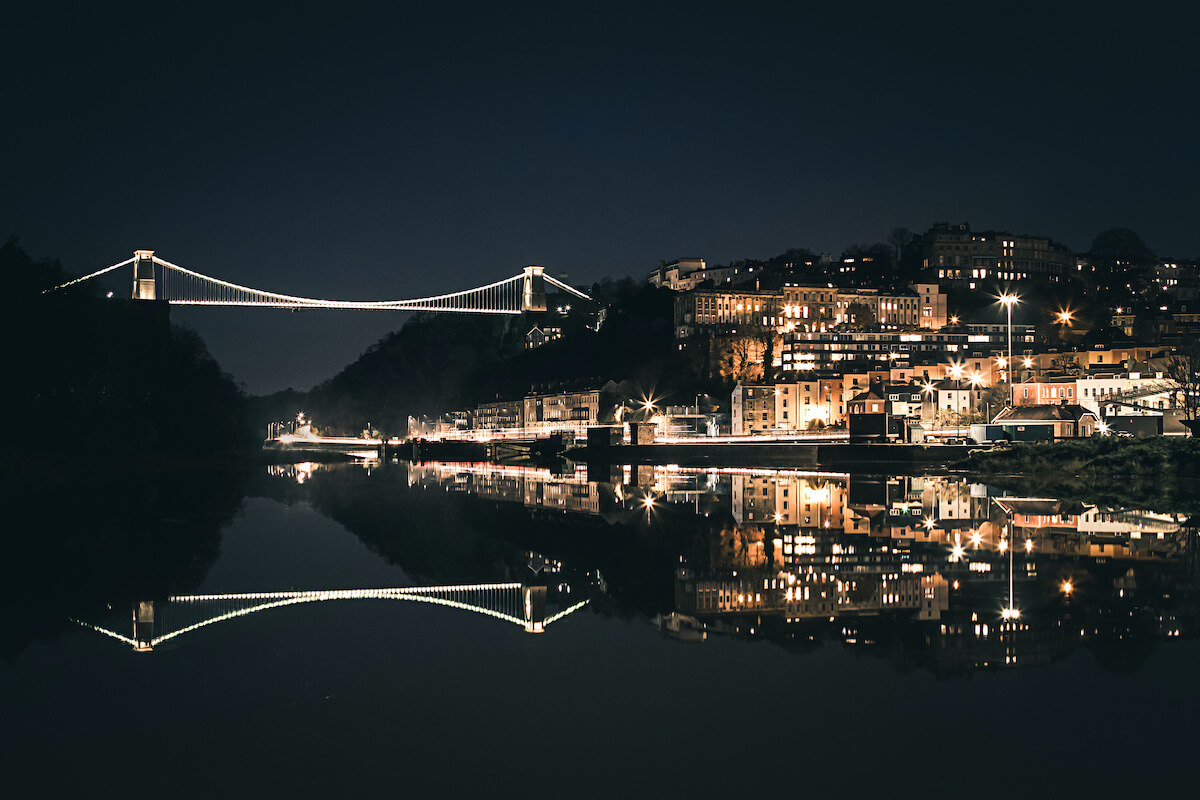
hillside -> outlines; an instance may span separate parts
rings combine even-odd
[[[359,434],[367,425],[390,436],[407,431],[407,418],[469,408],[492,400],[520,398],[534,388],[601,386],[609,380],[633,382],[651,395],[687,402],[696,388],[699,371],[675,345],[671,334],[671,292],[641,285],[628,278],[595,284],[588,291],[607,312],[599,333],[589,329],[595,308],[575,308],[564,316],[551,312],[508,317],[425,313],[415,315],[399,330],[387,335],[336,375],[305,393],[290,391],[254,400],[253,409],[264,419],[285,419],[302,409],[326,432]],[[524,334],[535,325],[562,326],[564,338],[533,350],[524,350]]]

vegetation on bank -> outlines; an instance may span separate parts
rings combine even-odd
[[[261,434],[247,426],[245,397],[231,376],[223,372],[195,331],[171,323],[166,303],[139,302],[104,295],[92,280],[47,293],[70,278],[57,261],[34,260],[12,240],[0,247],[0,270],[14,290],[5,295],[2,324],[9,351],[5,397],[9,413],[5,436],[16,451],[38,455],[103,452],[106,456],[167,454],[204,454],[242,448],[262,440]]]
[[[1200,440],[1193,438],[1155,437],[1142,439],[1125,439],[1105,436],[1049,443],[1019,443],[1007,448],[976,452],[958,466],[965,467],[971,476],[989,484],[1026,495],[1051,496],[1099,504],[1194,514],[1200,512]]]

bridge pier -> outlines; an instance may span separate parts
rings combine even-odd
[[[150,250],[136,250],[135,254],[134,269],[134,278],[132,299],[139,300],[155,300],[157,284],[155,276],[154,251]]]

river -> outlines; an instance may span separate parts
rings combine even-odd
[[[16,514],[4,570],[0,749],[12,795],[331,796],[522,794],[541,796],[749,795],[777,791],[817,796],[957,791],[986,796],[1151,793],[1190,786],[1196,736],[1200,556],[1194,518],[1176,509],[1111,508],[1078,498],[1019,496],[959,478],[848,474],[779,469],[706,470],[671,467],[558,468],[363,462],[111,475],[23,500],[40,514]]]

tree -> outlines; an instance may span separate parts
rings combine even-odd
[[[762,346],[761,362],[762,376],[768,380],[772,380],[776,377],[773,368],[774,355],[777,344],[781,344],[781,338],[776,328],[768,324],[753,323],[745,327],[746,333],[756,339]]]
[[[1078,375],[1081,371],[1078,361],[1074,355],[1069,353],[1063,353],[1054,357],[1051,364],[1053,371],[1067,375]]]
[[[1193,341],[1179,347],[1176,352],[1167,361],[1167,374],[1179,386],[1180,404],[1184,416],[1183,423],[1195,437],[1198,432],[1198,416],[1200,416],[1200,343]]]
[[[893,258],[893,246],[879,242],[866,246],[855,244],[848,245],[843,253],[843,258],[854,258],[858,263],[852,282],[859,285],[878,285],[891,281],[895,273],[895,262]]]
[[[740,331],[739,333],[724,337],[720,340],[717,350],[719,357],[720,375],[731,382],[756,380],[762,376],[762,357],[763,351],[762,342],[758,337],[747,331]]]
[[[1010,385],[1006,382],[996,382],[985,389],[980,400],[981,407],[985,422],[990,422],[993,417],[1011,403],[1011,396]]]
[[[1134,231],[1123,228],[1115,228],[1098,233],[1086,255],[1095,272],[1094,278],[1101,298],[1110,303],[1125,302],[1132,296],[1151,289],[1154,285],[1150,280],[1152,268],[1159,260]]]
[[[877,325],[877,320],[876,315],[871,307],[861,302],[856,301],[850,303],[846,310],[846,317],[850,325],[856,328],[864,329],[871,328]]]
[[[906,250],[912,242],[915,236],[908,228],[899,227],[892,229],[887,238],[888,243],[893,247],[894,264],[900,264],[905,254]]]

